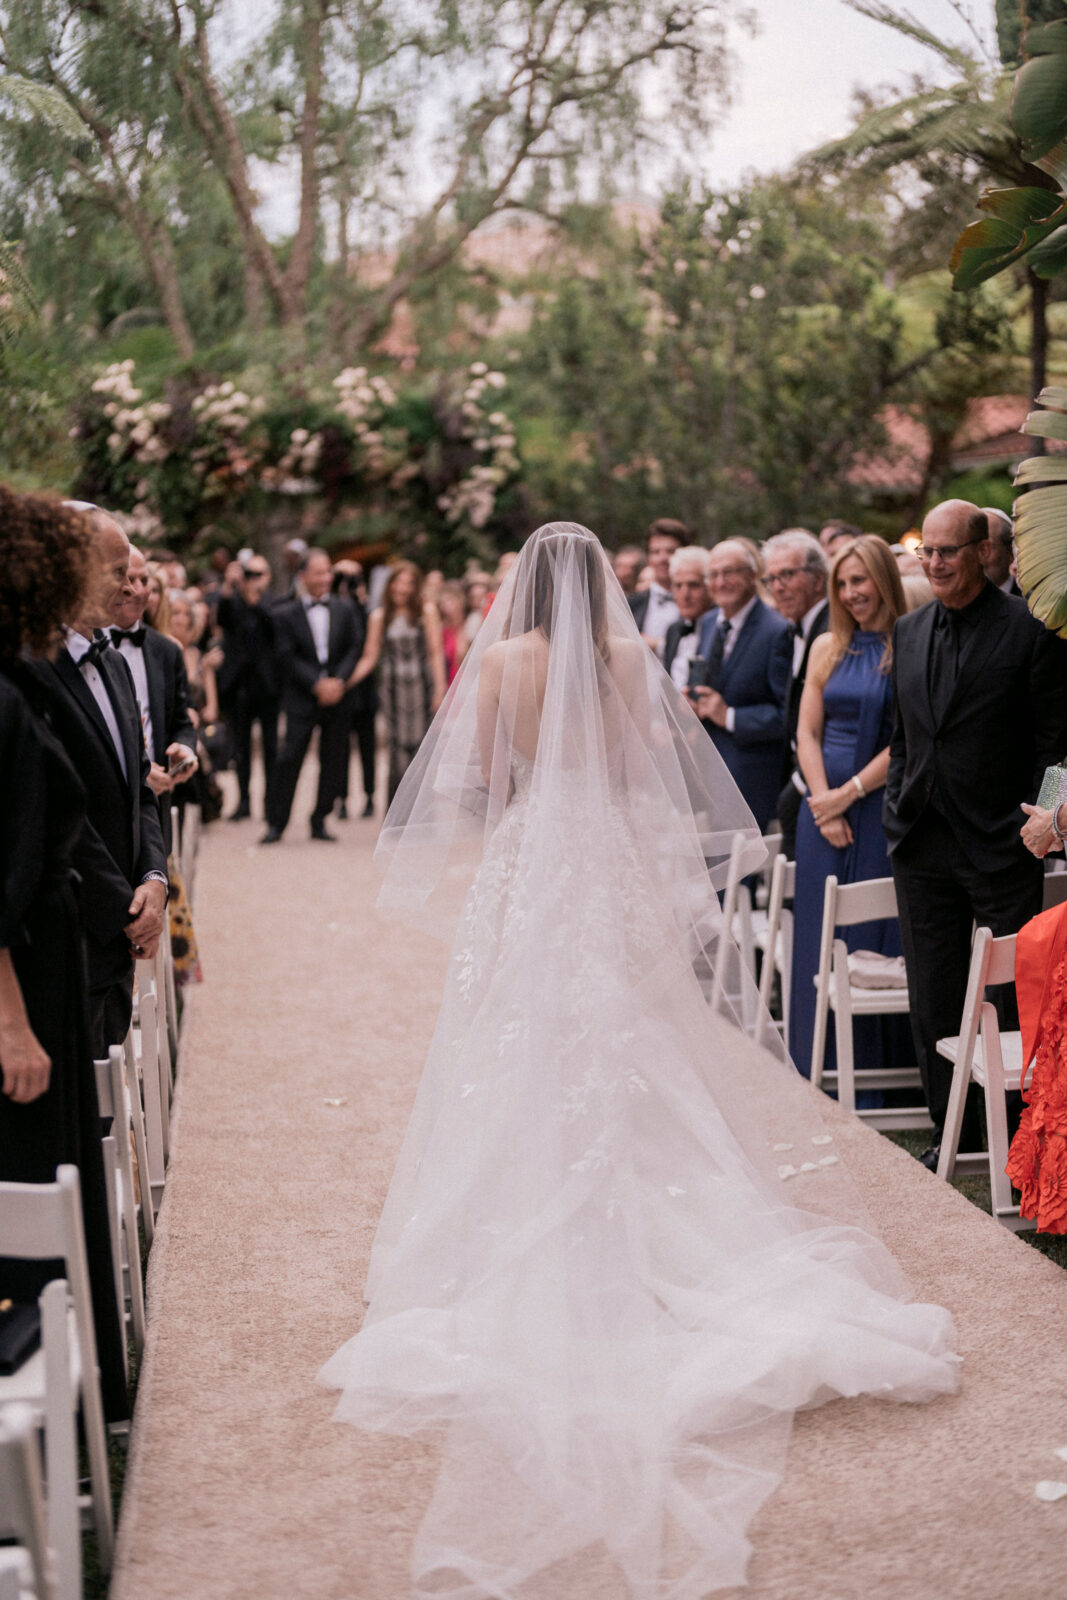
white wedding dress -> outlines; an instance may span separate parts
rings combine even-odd
[[[948,1313],[910,1300],[895,1264],[870,1230],[809,1089],[783,1059],[753,1045],[731,1016],[710,1011],[693,960],[718,953],[717,901],[705,884],[744,813],[716,767],[706,767],[722,793],[673,782],[677,738],[707,761],[687,710],[671,702],[660,671],[628,633],[610,579],[590,599],[588,534],[552,524],[527,544],[494,636],[484,643],[465,700],[480,700],[478,865],[473,869],[462,823],[479,782],[460,693],[405,792],[387,844],[397,904],[431,903],[445,888],[464,889],[440,1018],[374,1247],[363,1329],[325,1365],[319,1380],[341,1390],[337,1418],[400,1434],[439,1428],[444,1448],[437,1489],[413,1553],[413,1592],[459,1600],[583,1600],[600,1594],[644,1600],[693,1600],[744,1581],[751,1516],[779,1480],[793,1411],[839,1395],[875,1394],[920,1401],[955,1389],[958,1369]],[[552,662],[576,646],[589,693],[573,692],[574,659],[565,665],[566,715],[555,716]],[[552,562],[550,648],[537,635],[536,567]],[[590,628],[589,605],[606,607],[607,629]],[[576,739],[574,717],[596,724]]]

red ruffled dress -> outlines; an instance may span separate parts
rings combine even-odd
[[[1024,1063],[1034,1062],[1030,1087],[1024,1093],[1025,1108],[1010,1149],[1006,1173],[1021,1194],[1020,1216],[1035,1220],[1038,1231],[1057,1234],[1067,1233],[1067,907],[1066,903],[1033,919],[1019,932],[1016,949],[1016,980]]]

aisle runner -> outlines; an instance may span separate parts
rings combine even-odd
[[[335,847],[306,840],[307,795],[282,846],[255,850],[256,824],[216,825],[205,838],[198,879],[197,924],[207,982],[193,998],[183,1046],[177,1121],[167,1194],[149,1270],[149,1335],[119,1533],[113,1600],[406,1600],[410,1544],[433,1479],[433,1452],[331,1424],[332,1397],[312,1383],[317,1367],[356,1327],[365,1259],[433,1024],[445,960],[443,949],[374,918],[373,823],[338,824]],[[1036,1600],[1064,1589],[1067,1501],[1042,1505],[1032,1494],[1036,1481],[1067,1476],[1053,1452],[1067,1443],[1067,1277],[869,1129],[845,1124],[837,1135],[890,1245],[900,1256],[919,1296],[942,1301],[956,1315],[965,1362],[961,1396],[924,1408],[852,1401],[800,1416],[784,1486],[757,1521],[749,1600],[1005,1600]]]

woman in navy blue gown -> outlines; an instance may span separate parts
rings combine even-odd
[[[825,881],[833,873],[842,884],[891,875],[881,815],[892,721],[891,638],[894,622],[907,608],[896,561],[885,542],[866,534],[840,550],[833,564],[829,587],[830,629],[813,644],[800,711],[797,737],[798,761],[809,791],[808,805],[802,808],[797,829],[795,919],[789,1049],[800,1072],[810,1077],[815,1004],[814,976],[818,968]],[[869,1017],[854,1022],[856,1070],[906,1064],[911,1058],[905,1019]],[[842,931],[849,949],[871,950],[893,956],[902,953],[896,920],[864,924]],[[832,1029],[826,1045],[826,1069],[835,1066]]]

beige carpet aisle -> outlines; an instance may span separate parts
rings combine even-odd
[[[373,822],[340,824],[337,846],[308,842],[303,809],[282,846],[257,850],[258,826],[218,824],[206,835],[195,911],[207,983],[193,995],[183,1044],[177,1121],[167,1194],[149,1272],[149,1332],[119,1534],[114,1600],[406,1600],[410,1544],[432,1482],[433,1452],[331,1423],[332,1396],[312,1382],[318,1365],[357,1327],[366,1254],[434,1021],[445,964],[444,950],[374,918]],[[1053,1600],[1067,1593],[1067,1500],[1045,1505],[1033,1497],[1037,1480],[1067,1478],[1053,1451],[1067,1445],[1067,1277],[870,1131],[842,1124],[837,1133],[886,1235],[921,1295],[949,1305],[957,1319],[965,1360],[961,1395],[922,1409],[868,1401],[835,1405],[799,1418],[785,1483],[756,1522],[749,1600]],[[609,1585],[594,1600],[625,1600]]]

